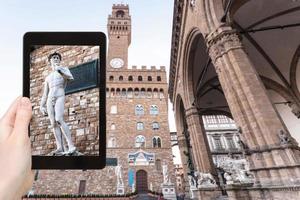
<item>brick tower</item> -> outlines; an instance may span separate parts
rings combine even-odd
[[[171,147],[168,123],[167,83],[165,67],[161,66],[158,70],[155,66],[148,67],[144,66],[139,67],[135,66],[128,68],[128,50],[131,40],[131,19],[128,5],[118,4],[112,6],[112,13],[108,18],[108,35],[109,39],[107,69],[107,151],[109,157],[117,158],[118,164],[122,166],[124,176],[127,180],[127,188],[133,188],[136,186],[137,191],[146,190],[161,191],[161,185],[163,182],[162,169],[163,165],[167,165],[170,179],[174,184],[174,169],[172,160]]]
[[[107,70],[116,69],[124,67],[127,68],[128,64],[128,48],[131,42],[131,17],[129,14],[129,6],[121,4],[115,4],[112,8],[112,14],[108,18],[107,30],[108,34],[109,42],[108,51]]]

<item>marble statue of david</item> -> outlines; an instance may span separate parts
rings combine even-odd
[[[56,142],[56,150],[52,151],[49,155],[58,155],[71,154],[75,152],[76,148],[72,142],[71,133],[67,124],[65,123],[64,118],[65,93],[65,89],[67,82],[74,79],[70,71],[67,67],[62,67],[60,64],[62,57],[59,53],[56,52],[49,55],[48,59],[50,63],[51,71],[49,75],[46,78],[44,82],[44,88],[43,95],[41,99],[40,108],[41,113],[49,118],[54,134]],[[62,135],[64,136],[67,142],[68,146],[68,150],[64,152],[63,145],[63,140]]]

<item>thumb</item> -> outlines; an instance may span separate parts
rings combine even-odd
[[[22,140],[26,138],[28,138],[28,129],[29,123],[31,119],[32,115],[32,109],[30,100],[26,97],[22,97],[19,103],[17,111],[16,118],[14,126],[13,135]]]

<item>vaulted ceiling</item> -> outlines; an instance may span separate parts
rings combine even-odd
[[[249,57],[264,82],[268,82],[268,86],[275,84],[293,93],[296,97],[300,98],[299,87],[300,89],[300,67],[296,67],[299,65],[300,47],[300,0],[250,0],[240,5],[233,5],[242,3],[235,0],[232,7],[236,9],[230,13],[231,17],[230,22],[242,35],[242,42]],[[198,106],[202,111],[213,110],[229,112],[225,98],[223,94],[222,89],[216,77],[216,73],[212,64],[208,62],[208,57],[204,40],[200,36],[194,40],[192,45],[189,64],[193,69],[192,77],[194,93],[197,93],[198,99]],[[228,1],[224,1],[224,10],[226,5]],[[206,71],[204,67],[209,66]],[[205,76],[201,75],[205,72]]]

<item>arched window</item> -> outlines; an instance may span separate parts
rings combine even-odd
[[[139,88],[135,88],[134,92],[134,96],[137,97],[139,97]]]
[[[139,130],[143,130],[144,128],[144,123],[142,122],[137,122],[136,129]]]
[[[152,77],[150,76],[148,76],[148,81],[152,81]]]
[[[161,81],[161,76],[157,76],[157,81]]]
[[[159,123],[157,122],[153,122],[152,125],[152,129],[154,130],[158,130],[159,128]]]
[[[157,147],[160,148],[161,148],[161,140],[159,136],[157,139]]]
[[[147,96],[148,98],[152,98],[152,90],[153,89],[149,88],[147,90]]]
[[[145,88],[142,88],[140,94],[141,97],[144,98],[145,98],[146,94],[146,92]]]
[[[128,77],[128,81],[133,81],[133,77],[131,75]]]
[[[154,136],[152,140],[153,144],[153,148],[157,147],[157,140]]]
[[[109,137],[108,143],[108,147],[111,148],[116,147],[116,138],[115,137],[111,137],[110,139]]]
[[[136,105],[135,108],[135,114],[138,115],[143,115],[144,114],[144,110],[143,106],[139,104],[140,105]]]
[[[119,9],[116,13],[116,17],[124,17],[125,13],[124,11],[120,10]]]
[[[113,88],[111,88],[111,94],[110,92],[111,97],[114,97],[115,95],[115,89]]]
[[[145,147],[145,137],[142,135],[138,135],[135,139],[135,147],[140,148]]]
[[[155,164],[156,168],[157,171],[161,171],[161,160],[160,159],[156,159],[156,160]]]
[[[152,140],[153,144],[153,148],[161,148],[161,138],[158,136],[154,136]]]
[[[129,88],[127,93],[127,97],[130,98],[134,97],[133,96],[133,89],[131,88]]]
[[[121,94],[121,92],[120,88],[117,88],[116,91],[116,95],[118,98]]]
[[[153,96],[154,98],[158,98],[158,89],[156,88],[154,88],[153,92]]]
[[[111,130],[115,130],[116,128],[116,126],[113,122],[111,125]]]
[[[119,81],[123,81],[123,76],[119,76]]]
[[[164,90],[162,89],[160,89],[159,98],[164,98]]]
[[[143,80],[142,76],[138,76],[138,81],[143,81]]]
[[[106,88],[106,97],[109,97],[110,95],[109,88]]]
[[[126,97],[126,89],[124,87],[121,92],[121,96],[124,97]]]
[[[150,108],[150,114],[153,115],[157,115],[158,113],[158,109],[157,105],[151,105]]]
[[[116,105],[112,105],[111,108],[110,113],[113,114],[117,114],[117,106]]]
[[[113,81],[114,79],[113,75],[112,77],[111,75],[109,78],[109,81]]]

